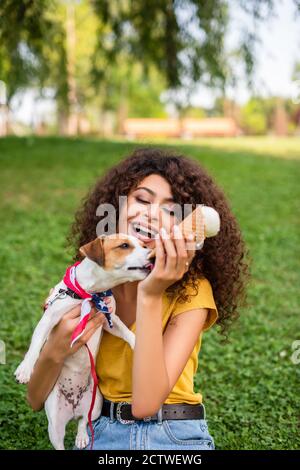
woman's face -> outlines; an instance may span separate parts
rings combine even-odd
[[[176,222],[176,218],[173,212],[175,204],[169,183],[162,177],[156,174],[153,174],[146,177],[138,184],[137,188],[131,191],[127,198],[127,211],[125,203],[122,208],[119,221],[119,233],[125,233],[134,236],[139,239],[149,248],[153,248],[155,244],[154,236],[163,226],[168,234]]]

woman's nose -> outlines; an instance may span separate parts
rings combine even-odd
[[[159,222],[159,221],[161,217],[161,208],[159,204],[157,203],[152,203],[148,206],[146,206],[146,207],[145,215],[147,215],[147,219],[151,220],[152,224],[153,222],[155,223]]]

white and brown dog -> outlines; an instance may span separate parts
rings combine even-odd
[[[120,284],[144,279],[151,270],[147,257],[150,251],[136,237],[125,234],[114,234],[100,237],[81,247],[80,251],[85,257],[76,267],[76,279],[80,286],[88,293],[95,293],[102,292]],[[57,382],[45,402],[45,409],[48,420],[48,430],[50,440],[55,449],[60,450],[64,449],[65,427],[70,420],[79,418],[78,429],[75,443],[78,448],[85,448],[89,442],[87,430],[88,416],[92,398],[93,386],[89,356],[86,348],[82,347],[76,353],[66,358]],[[60,295],[59,290],[66,290],[66,284],[62,281],[55,286],[53,291],[47,300],[48,306],[34,331],[29,349],[22,362],[16,370],[15,377],[21,383],[27,383],[30,377],[41,350],[51,331],[59,322],[64,314],[82,301],[67,295]],[[115,313],[116,305],[112,296],[112,310],[111,317],[113,324],[112,329],[105,323],[99,327],[87,344],[94,359],[96,358],[103,332],[103,328],[114,335],[122,338],[129,343],[133,350],[135,342],[135,335],[129,330]],[[103,398],[97,386],[96,398],[91,417],[93,421],[98,418],[102,410]]]

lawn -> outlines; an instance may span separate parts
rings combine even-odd
[[[300,139],[278,140],[261,139],[202,140],[195,142],[170,142],[172,147],[201,162],[224,190],[241,227],[252,257],[252,279],[248,293],[249,306],[242,311],[240,319],[232,331],[229,344],[222,344],[216,327],[204,335],[195,387],[203,393],[209,427],[218,449],[300,449],[299,418],[300,414],[299,391],[300,364],[294,364],[291,359],[293,341],[300,340],[299,317],[300,295],[300,231],[299,227],[300,213]],[[25,401],[25,386],[15,384],[13,373],[27,348],[33,329],[41,315],[41,305],[50,287],[59,280],[70,260],[71,252],[66,249],[65,240],[76,207],[96,178],[136,147],[146,143],[76,139],[28,137],[0,139],[1,203],[1,232],[0,255],[1,290],[0,299],[1,330],[0,339],[6,344],[6,364],[0,365],[1,394],[0,411],[0,447],[7,449],[51,449],[47,436],[47,422],[44,412],[32,412]],[[68,435],[68,447],[72,446],[72,425]]]

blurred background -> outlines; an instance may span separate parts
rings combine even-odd
[[[42,314],[42,305],[49,291],[62,277],[75,252],[66,241],[75,212],[90,188],[111,167],[138,147],[158,145],[194,159],[205,168],[223,191],[238,222],[251,256],[251,282],[248,288],[248,306],[240,310],[240,318],[230,333],[228,342],[224,344],[216,326],[204,335],[194,385],[204,398],[209,428],[218,449],[300,449],[300,403],[299,399],[300,355],[299,319],[300,298],[300,0],[0,0],[0,278],[0,449],[50,449],[45,412],[34,413],[26,402],[26,387],[16,384],[13,373],[28,348],[32,333]],[[73,422],[68,429],[67,448],[73,448],[75,426]]]
[[[299,0],[210,0],[206,1],[192,0],[111,0],[1,0],[0,8],[0,135],[50,134],[69,135],[125,136],[129,138],[158,136],[190,139],[203,136],[223,136],[260,135],[293,136],[300,134],[300,67]]]

